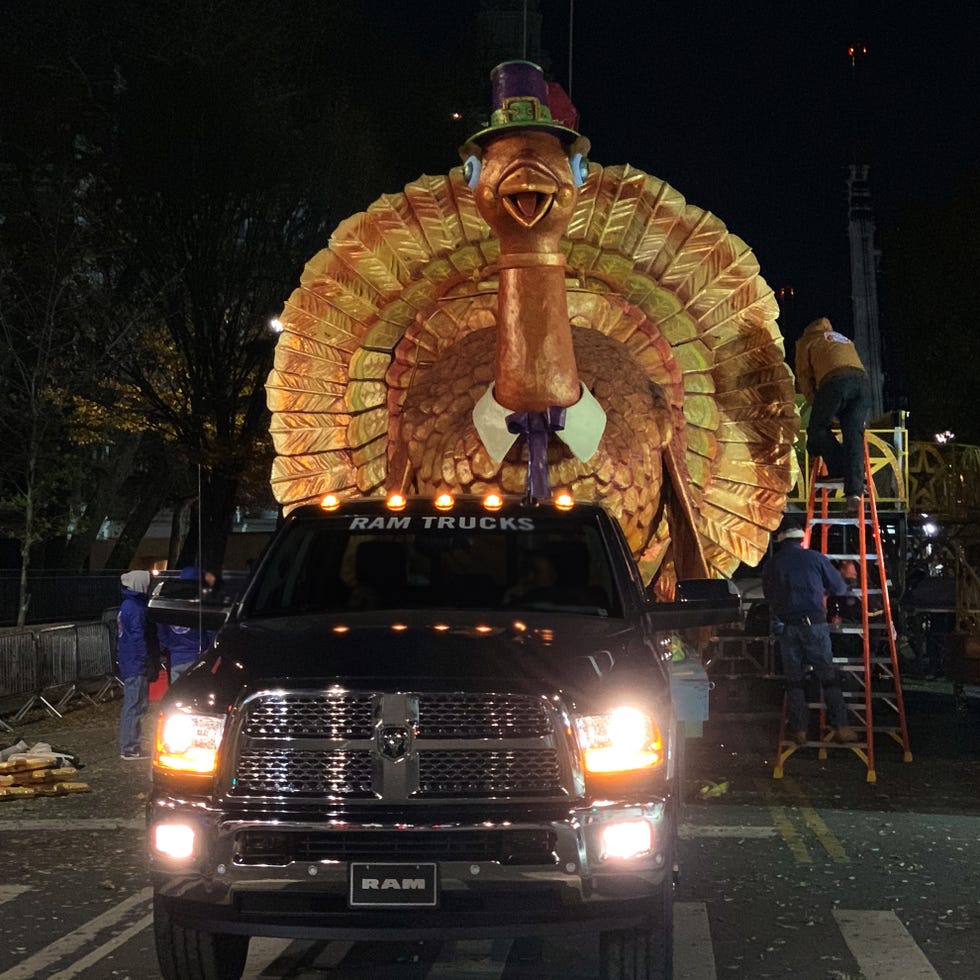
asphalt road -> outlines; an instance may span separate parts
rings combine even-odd
[[[971,698],[959,713],[949,696],[909,692],[906,701],[914,760],[906,764],[897,745],[879,739],[876,783],[868,784],[864,764],[847,749],[820,761],[814,749],[799,750],[787,763],[783,780],[771,779],[776,720],[756,696],[751,713],[732,711],[741,697],[715,690],[711,710],[723,719],[707,724],[703,737],[689,742],[680,856],[682,865],[675,917],[677,980],[784,977],[847,980],[973,980],[980,957],[980,700]],[[122,761],[115,750],[118,703],[73,709],[62,720],[33,716],[16,731],[26,742],[48,741],[81,757],[89,794],[0,802],[0,980],[42,978],[155,978],[157,974],[141,828],[150,763]],[[587,936],[559,941],[505,940],[425,944],[253,941],[245,976],[252,978],[552,978],[583,980],[597,976],[595,941]]]

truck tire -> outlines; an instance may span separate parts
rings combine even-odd
[[[669,878],[662,886],[660,896],[654,899],[654,907],[646,926],[628,929],[605,931],[600,934],[599,953],[600,980],[671,980],[673,974],[672,963],[673,941],[673,880]]]
[[[243,973],[248,953],[249,936],[213,933],[185,927],[174,922],[165,904],[158,896],[154,898],[154,936],[159,967],[164,980],[239,980]]]

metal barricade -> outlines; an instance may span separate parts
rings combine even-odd
[[[78,682],[97,682],[101,685],[92,697],[98,702],[110,698],[116,686],[123,687],[116,674],[115,655],[115,640],[116,622],[115,615],[106,615],[101,622],[96,623],[80,624],[77,628],[79,654],[78,659]]]
[[[31,685],[22,692],[30,697],[14,715],[14,721],[21,721],[35,705],[39,704],[51,715],[61,718],[61,713],[53,703],[45,696],[53,686],[52,644],[43,642],[39,631],[33,631],[33,671],[24,671],[30,675]]]
[[[31,696],[30,704],[34,704],[33,693],[39,688],[37,648],[37,641],[33,632],[24,630],[0,633],[0,702],[19,700],[26,694]],[[0,718],[0,729],[8,731],[14,730]]]
[[[98,622],[0,632],[0,702],[18,705],[13,715],[14,722],[21,721],[34,706],[39,705],[51,715],[60,718],[62,709],[77,697],[93,704],[112,697],[121,683],[116,675],[114,643],[115,617],[107,614]],[[0,730],[12,731],[12,727],[0,718]]]
[[[111,662],[107,667],[102,658],[104,623],[59,626],[38,631],[42,662],[48,666],[50,672],[48,686],[52,692],[61,691],[60,697],[55,704],[55,710],[60,711],[75,698],[80,698],[92,704],[97,700],[81,686],[81,682],[88,680],[105,680],[107,672],[111,674]]]

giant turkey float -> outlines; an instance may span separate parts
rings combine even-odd
[[[387,494],[520,494],[542,498],[560,490],[603,505],[619,520],[646,579],[662,595],[671,595],[676,579],[729,576],[740,563],[757,564],[782,516],[793,478],[793,447],[798,425],[792,377],[777,324],[778,306],[750,248],[711,213],[690,204],[667,183],[627,165],[604,167],[588,161],[589,145],[572,119],[555,119],[549,107],[549,87],[538,65],[512,60],[492,70],[493,116],[459,151],[464,162],[446,175],[422,177],[339,224],[326,247],[309,261],[280,318],[283,327],[266,387],[275,451],[271,486],[284,511],[324,498]]]

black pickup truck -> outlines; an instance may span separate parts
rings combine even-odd
[[[690,598],[659,604],[649,599],[618,524],[598,506],[564,501],[541,503],[491,496],[484,498],[370,498],[297,508],[286,518],[230,610],[182,609],[191,604],[151,598],[151,619],[224,621],[213,648],[172,687],[162,704],[155,737],[148,829],[158,959],[165,978],[238,978],[244,969],[250,936],[379,940],[485,937],[588,930],[598,934],[603,978],[670,977],[679,777],[677,722],[669,691],[670,630],[734,619],[738,605],[723,583],[694,583]],[[700,596],[707,585],[723,586],[718,598]]]

